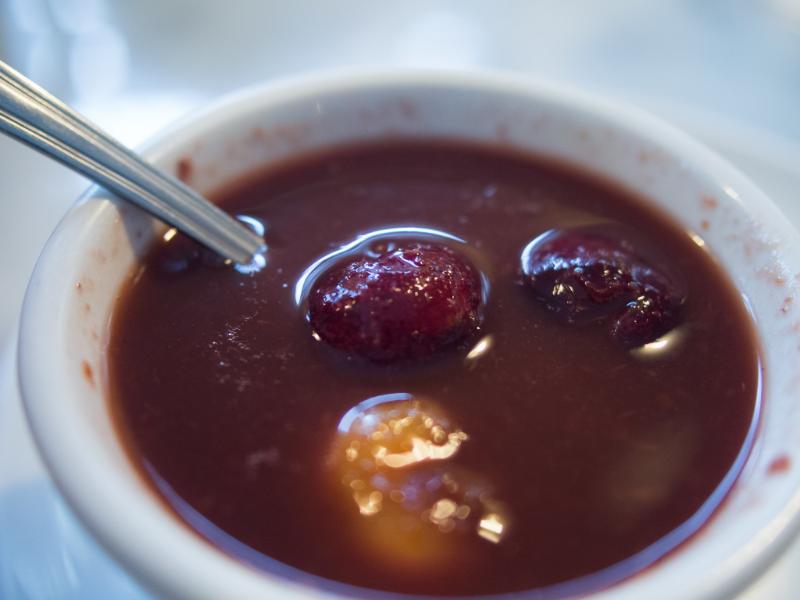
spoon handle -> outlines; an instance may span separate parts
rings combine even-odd
[[[265,248],[263,239],[175,178],[154,167],[43,89],[0,61],[0,130],[52,157],[147,211],[236,263],[247,264]]]

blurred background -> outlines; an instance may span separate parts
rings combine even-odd
[[[314,70],[356,66],[428,66],[452,68],[496,68],[573,83],[615,95],[678,102],[748,122],[796,139],[800,136],[800,51],[800,4],[795,0],[410,0],[301,0],[278,2],[270,0],[136,0],[4,0],[0,5],[0,52],[4,60],[52,90],[127,133],[170,117],[206,99],[254,82]]]
[[[389,69],[404,67],[499,70],[565,83],[641,106],[693,134],[735,163],[771,195],[791,220],[800,225],[800,0],[280,0],[0,0],[0,58],[76,107],[126,143],[134,146],[173,119],[230,91],[257,82],[316,71],[358,67]],[[109,563],[80,529],[55,495],[35,456],[19,410],[13,366],[13,334],[25,283],[47,234],[88,182],[0,135],[0,246],[2,286],[0,301],[0,365],[0,598],[140,598],[142,593]],[[800,597],[800,549],[795,548],[746,595],[748,600]]]

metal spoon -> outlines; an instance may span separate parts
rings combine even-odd
[[[243,265],[257,262],[266,247],[262,238],[175,178],[154,167],[43,89],[0,61],[0,130],[46,154],[142,208],[230,260]]]

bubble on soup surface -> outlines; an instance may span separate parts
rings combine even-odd
[[[316,335],[334,347],[379,362],[421,357],[454,345],[475,333],[481,322],[482,284],[478,271],[462,256],[451,248],[433,243],[405,242],[388,249],[376,256],[360,256],[323,274],[314,284],[309,295],[308,319]]]
[[[357,543],[369,550],[376,559],[400,568],[445,568],[452,558],[469,559],[469,546],[464,544],[466,538],[479,538],[489,543],[499,543],[507,531],[508,520],[506,507],[494,498],[492,486],[485,478],[452,462],[461,447],[470,437],[455,425],[439,405],[429,400],[414,398],[407,394],[390,394],[365,401],[348,411],[341,421],[329,460],[329,465],[343,498],[351,505],[354,519],[352,530]]]

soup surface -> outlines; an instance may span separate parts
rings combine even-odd
[[[178,517],[219,548],[263,569],[305,578],[299,571],[366,588],[421,594],[468,595],[510,592],[557,585],[555,594],[607,585],[644,567],[683,541],[707,519],[733,483],[746,455],[758,405],[759,357],[750,321],[739,295],[706,253],[684,232],[639,198],[580,172],[525,156],[452,142],[385,142],[315,154],[261,173],[218,194],[219,204],[257,228],[263,226],[268,247],[265,267],[254,274],[237,271],[181,236],[166,234],[137,269],[115,312],[109,351],[114,413],[133,460]]]

